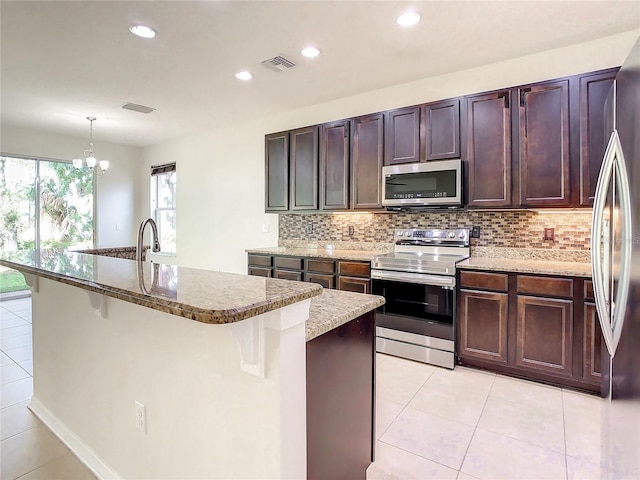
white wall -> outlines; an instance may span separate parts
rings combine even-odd
[[[215,131],[195,133],[189,137],[166,142],[144,150],[144,164],[140,186],[143,202],[139,211],[148,216],[149,165],[176,161],[178,189],[177,200],[177,261],[181,265],[235,272],[246,272],[246,248],[277,245],[277,214],[264,214],[264,134],[414,104],[617,66],[623,62],[640,32],[634,31],[575,46],[532,55],[455,73],[395,86],[289,112],[264,119],[247,118],[245,122]],[[261,233],[262,224],[270,224],[270,234]]]
[[[310,299],[232,324],[212,325],[194,321],[106,296],[106,319],[96,316],[86,290],[39,277],[39,291],[33,293],[34,391],[30,407],[57,436],[102,479],[300,479],[306,477],[306,396],[305,321],[308,317]],[[249,348],[260,336],[263,340],[263,377],[248,373],[261,355]],[[143,403],[146,411],[146,432],[136,431],[134,402]],[[113,272],[103,267],[100,278],[105,279]]]
[[[140,199],[138,189],[140,169],[139,165],[142,152],[140,148],[126,146],[95,140],[95,150],[99,159],[106,159],[110,161],[110,167],[105,175],[97,177],[96,186],[96,195],[97,209],[95,213],[96,225],[96,245],[100,247],[123,246],[135,246],[139,218],[137,214],[138,205],[149,198]],[[47,132],[28,129],[13,126],[1,125],[0,150],[3,154],[14,154],[62,160],[70,160],[79,156],[88,146],[88,137],[73,137]]]

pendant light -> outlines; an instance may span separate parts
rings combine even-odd
[[[97,119],[94,117],[86,117],[90,124],[90,139],[89,148],[84,151],[84,155],[85,159],[77,158],[72,160],[73,166],[77,168],[82,168],[86,162],[86,166],[92,169],[97,165],[99,166],[99,171],[95,171],[100,175],[104,173],[109,167],[109,161],[105,160],[101,160],[98,162],[94,154],[93,133],[93,122]]]

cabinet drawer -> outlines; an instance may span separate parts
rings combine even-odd
[[[335,260],[315,259],[306,259],[306,270],[310,272],[327,273],[333,274],[335,271]]]
[[[359,277],[370,277],[370,263],[366,262],[360,262],[338,261],[338,273],[341,275],[345,275]]]
[[[594,295],[593,286],[593,282],[590,280],[585,280],[584,285],[584,299],[593,301],[595,299]]]
[[[338,289],[341,290],[354,292],[361,293],[371,293],[371,283],[370,279],[341,276],[338,279]]]
[[[305,273],[305,281],[320,284],[322,287],[330,289],[335,289],[335,276],[333,275],[318,273]]]
[[[303,259],[296,257],[274,257],[274,267],[279,268],[290,269],[303,270]]]
[[[571,298],[573,295],[573,280],[568,278],[560,278],[533,276],[527,276],[519,275],[517,278],[517,292],[525,294],[534,294],[545,295],[553,297],[564,297]]]
[[[508,274],[467,271],[461,271],[460,278],[460,283],[462,287],[466,287],[485,290],[489,290],[508,291]]]
[[[275,278],[298,281],[302,281],[302,273],[301,271],[295,272],[297,271],[279,270],[274,270],[274,278]]]
[[[266,277],[271,277],[271,268],[253,267],[250,266],[248,269],[248,274],[250,275]]]
[[[248,254],[248,264],[250,265],[270,267],[272,266],[272,256],[268,255]]]

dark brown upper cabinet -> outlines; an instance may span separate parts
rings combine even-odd
[[[266,177],[265,188],[265,209],[267,212],[288,211],[289,189],[289,131],[271,134],[265,136],[265,173]]]
[[[537,207],[550,206],[571,206],[570,183],[569,113],[569,79],[545,82],[516,89],[519,101],[518,118],[519,153],[518,169],[519,168],[520,205]]]
[[[291,210],[318,210],[318,127],[314,126],[294,130],[290,132],[290,181],[289,185],[290,205]]]
[[[474,95],[465,97],[466,103],[465,107],[466,113],[465,123],[466,141],[468,200],[468,205],[476,207],[503,207],[511,205],[511,126],[510,90],[504,90],[496,92]]]
[[[389,111],[385,113],[385,152],[384,165],[389,165],[418,162],[420,161],[420,106],[412,107]]]
[[[350,120],[322,124],[320,134],[320,210],[349,210],[349,185],[350,153],[349,149],[350,137]]]
[[[618,68],[579,76],[579,103],[580,109],[579,116],[580,120],[579,131],[579,166],[580,176],[579,181],[580,191],[579,206],[592,206],[599,172],[611,131],[605,119],[605,105],[612,89]]]
[[[384,119],[383,113],[359,117],[353,120],[352,148],[351,197],[351,208],[357,210],[370,210],[382,208],[381,187],[381,175],[384,153],[383,149]]]
[[[460,158],[460,99],[452,99],[428,104],[422,107],[421,114],[422,116],[421,123],[424,129],[424,139],[425,151],[423,158],[427,161],[442,159]]]

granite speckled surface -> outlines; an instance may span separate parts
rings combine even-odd
[[[263,248],[256,248],[244,250],[248,253],[255,254],[280,255],[309,258],[326,258],[338,260],[371,261],[375,256],[388,253],[388,251],[352,250],[317,248],[283,247],[267,247]]]
[[[372,310],[385,303],[385,299],[379,296],[336,290],[324,289],[322,295],[312,298],[309,318],[306,324],[306,341],[311,340]]]
[[[572,262],[518,258],[473,257],[473,256],[460,262],[456,266],[460,269],[466,269],[492,271],[541,274],[581,277],[591,278],[591,264],[584,262]]]
[[[527,248],[493,247],[477,247],[471,246],[471,257],[486,257],[510,259],[525,260],[531,260],[554,261],[567,262],[590,263],[590,250],[571,250],[567,249],[563,250],[553,249]]]
[[[26,250],[1,254],[0,264],[19,271],[64,283],[125,301],[204,323],[217,324],[232,323],[289,305],[322,294],[322,287],[316,284],[204,270],[88,254],[59,250]]]
[[[112,247],[98,248],[88,249],[74,250],[80,253],[84,253],[98,255],[108,256],[118,258],[123,258],[132,260],[136,260],[136,253],[137,247],[133,246],[126,247]],[[143,250],[143,259],[145,258],[146,250],[148,247],[147,245]]]

